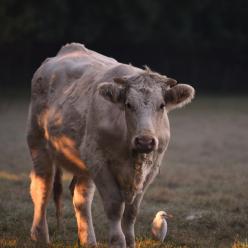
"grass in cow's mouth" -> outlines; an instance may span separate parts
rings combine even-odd
[[[248,117],[247,112],[248,100],[244,97],[199,97],[182,111],[176,111],[170,114],[172,133],[171,143],[165,161],[158,177],[148,190],[141,207],[141,211],[136,225],[137,241],[137,248],[143,248],[208,247],[226,247],[241,248],[248,247],[248,203],[247,198],[248,192],[247,183],[248,169],[247,165],[248,157],[247,149],[248,145],[248,134],[247,129]],[[28,101],[20,101],[13,103],[1,102],[0,107],[1,120],[0,125],[1,149],[0,163],[0,247],[37,247],[29,238],[29,232],[32,220],[33,208],[29,194],[29,172],[31,165],[25,139],[25,127]],[[63,209],[63,227],[58,231],[56,227],[55,209],[51,201],[48,210],[48,219],[52,243],[51,247],[77,247],[77,229],[69,191],[70,175],[65,174],[64,178]],[[159,210],[165,210],[173,214],[174,218],[168,221],[168,235],[164,244],[151,240],[150,231],[150,225],[155,214]],[[99,195],[96,195],[93,207],[94,222],[97,238],[103,248],[107,247],[107,221],[104,214]]]

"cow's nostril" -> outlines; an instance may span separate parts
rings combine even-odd
[[[152,151],[154,148],[156,144],[155,138],[151,136],[137,136],[134,141],[135,148],[140,151],[144,151],[145,152]]]
[[[155,143],[155,138],[152,138],[151,141],[151,145],[153,145],[154,146],[156,142]]]

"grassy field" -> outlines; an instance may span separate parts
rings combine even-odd
[[[149,189],[144,199],[136,226],[138,248],[159,247],[231,247],[235,248],[248,247],[248,97],[218,97],[198,97],[192,104],[181,110],[174,111],[170,115],[172,134],[171,142],[159,175]],[[36,247],[29,237],[29,232],[32,220],[32,204],[29,194],[29,172],[31,168],[31,163],[25,140],[25,125],[27,114],[28,101],[22,100],[10,101],[2,100],[0,104],[0,218],[0,247]],[[48,218],[52,247],[76,247],[77,232],[75,219],[68,187],[71,177],[68,173],[64,175],[64,188],[63,228],[57,231],[54,207],[51,201],[48,210]],[[175,216],[168,224],[168,235],[164,244],[150,240],[150,224],[157,210],[167,210]],[[107,233],[107,224],[98,194],[96,194],[93,208],[94,222],[97,238],[102,247],[106,247]]]

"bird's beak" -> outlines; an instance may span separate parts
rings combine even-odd
[[[168,212],[165,216],[166,219],[170,219],[174,217],[173,216],[172,214],[168,214]]]

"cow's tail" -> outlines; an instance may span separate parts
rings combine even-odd
[[[60,225],[61,207],[61,200],[63,188],[62,185],[62,172],[61,168],[56,167],[55,177],[54,178],[53,193],[53,197],[55,204],[56,210],[56,214],[58,228]]]

